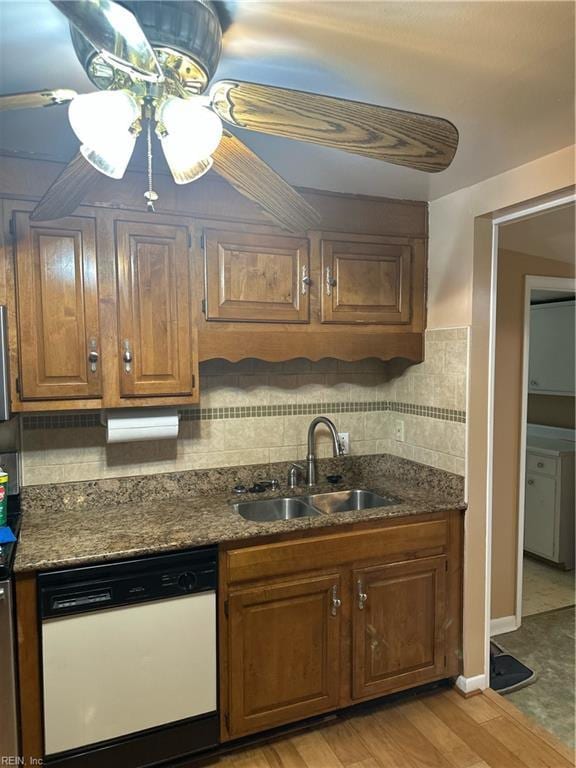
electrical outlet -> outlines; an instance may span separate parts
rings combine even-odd
[[[397,420],[395,423],[395,439],[398,441],[404,442],[405,438],[404,422],[401,420]]]
[[[348,455],[350,452],[350,437],[348,432],[339,432],[338,435],[339,441],[344,455]]]

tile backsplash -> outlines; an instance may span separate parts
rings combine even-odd
[[[114,477],[304,459],[307,428],[314,414],[329,414],[340,432],[349,432],[351,453],[358,455],[388,453],[464,475],[468,332],[466,328],[427,331],[424,362],[413,366],[400,359],[385,363],[374,359],[351,363],[328,359],[315,363],[302,359],[276,364],[251,359],[234,364],[219,360],[205,363],[200,367],[201,407],[182,411],[178,440],[143,443],[106,445],[104,428],[99,424],[99,414],[31,415],[22,417],[23,484],[28,485],[56,483]],[[317,455],[323,458],[332,454],[328,431],[317,429]],[[395,440],[395,427],[398,420],[404,423],[404,441]]]

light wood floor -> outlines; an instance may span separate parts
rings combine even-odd
[[[574,765],[574,758],[569,749],[499,696],[491,691],[466,699],[452,690],[443,690],[347,714],[329,723],[271,740],[258,746],[232,752],[201,764],[203,768],[217,765],[221,768],[569,768]]]

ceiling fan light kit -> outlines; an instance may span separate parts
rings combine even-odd
[[[152,159],[151,120],[176,184],[191,183],[212,169],[242,194],[258,204],[276,223],[288,230],[302,232],[319,223],[320,216],[290,185],[221,123],[299,141],[309,142],[430,173],[440,172],[450,165],[458,146],[458,132],[453,124],[443,118],[279,87],[231,80],[211,83],[222,53],[222,34],[229,22],[223,3],[200,0],[50,0],[70,22],[72,42],[77,55],[89,78],[101,91],[83,96],[64,90],[0,96],[0,111],[70,102],[70,122],[81,143],[81,163],[76,156],[46,192],[34,213],[55,218],[71,214],[81,202],[93,179],[93,169],[117,180],[124,175],[144,118],[148,126],[148,196],[152,188]],[[74,178],[72,189],[67,181]]]
[[[185,184],[195,180],[208,171],[213,165],[211,156],[216,150],[222,138],[222,124],[220,118],[209,109],[208,102],[201,97],[186,99],[175,97],[169,97],[160,103],[156,110],[156,133],[161,142],[165,157],[175,182],[179,184]]]
[[[81,143],[80,152],[100,172],[114,179],[119,179],[123,177],[133,152],[137,137],[140,132],[140,122],[141,108],[137,101],[128,90],[102,91],[95,93],[80,95],[70,102],[68,113],[70,125]]]

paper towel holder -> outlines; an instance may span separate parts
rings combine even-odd
[[[135,408],[100,410],[100,422],[106,429],[106,443],[140,442],[171,439],[175,440],[178,436],[180,415],[177,409],[171,408]]]

